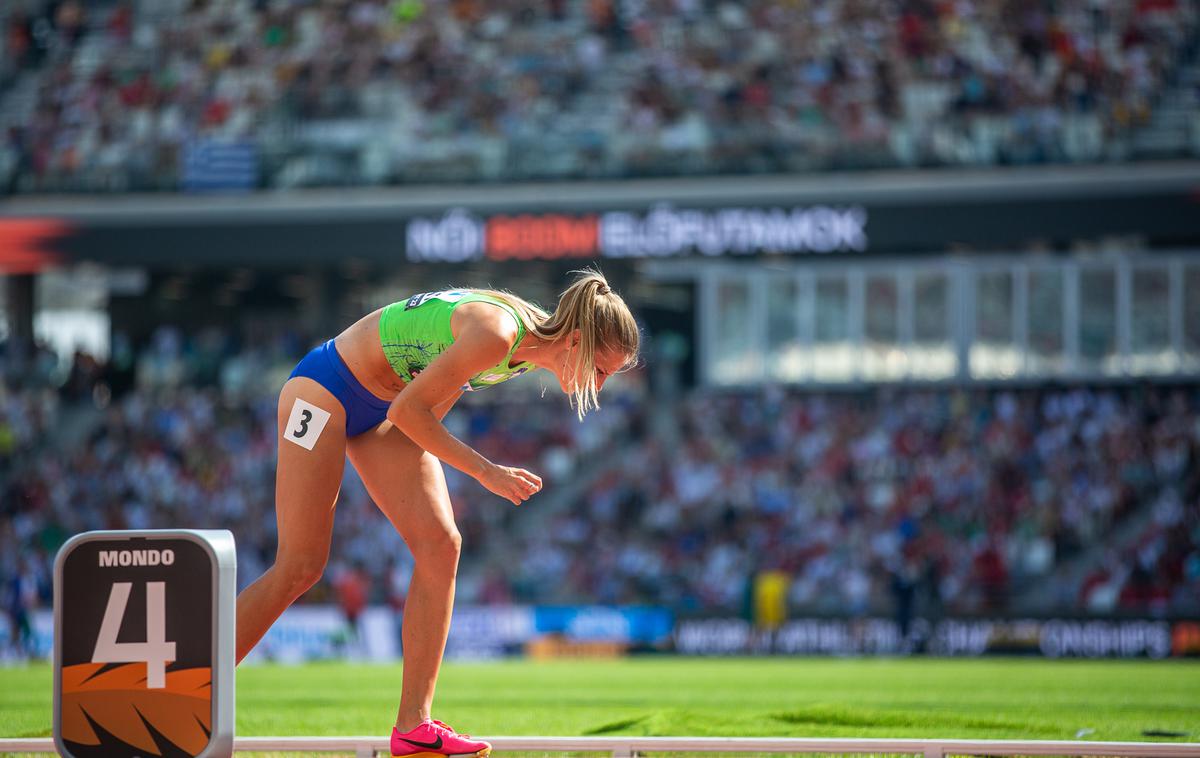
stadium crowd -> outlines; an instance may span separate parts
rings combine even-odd
[[[462,0],[15,0],[1,8],[0,79],[0,180],[16,191],[171,189],[228,184],[257,186],[355,185],[426,180],[554,178],[802,170],[826,168],[1090,161],[1128,158],[1131,130],[1145,123],[1177,66],[1196,57],[1197,9],[1183,0],[982,0],[950,2],[927,0],[528,0],[499,4]]]
[[[666,410],[667,425],[649,423],[652,400],[639,373],[605,390],[604,408],[580,425],[557,390],[541,399],[503,387],[471,395],[446,419],[452,431],[490,458],[531,468],[548,480],[541,501],[551,505],[557,488],[599,466],[583,493],[546,508],[512,509],[451,468],[446,476],[464,545],[458,603],[658,603],[682,613],[744,613],[754,577],[765,571],[785,572],[792,610],[809,613],[878,613],[909,597],[924,614],[1005,612],[1016,595],[1037,583],[1051,583],[1059,607],[1097,613],[1194,611],[1200,592],[1200,398],[1196,389],[1145,386],[1040,390],[881,390],[876,393],[811,394],[769,388],[751,393],[694,391]],[[292,334],[260,347],[239,346],[208,333],[189,338],[163,328],[133,362],[131,387],[102,409],[83,443],[57,454],[26,455],[0,474],[0,576],[3,586],[35,586],[47,604],[53,555],[68,535],[91,529],[188,527],[230,528],[238,538],[239,581],[246,584],[265,568],[274,553],[275,393],[305,342]],[[330,571],[305,599],[330,602],[354,585],[367,601],[402,605],[411,560],[394,530],[387,525],[348,466],[337,510]],[[19,430],[48,390],[8,388],[1,428]],[[1097,568],[1080,583],[1058,570],[1091,550]],[[71,371],[100,386],[115,379],[111,363],[96,372]],[[77,385],[70,396],[90,403],[106,396]]]
[[[1068,583],[1054,589],[1061,607],[1098,612],[1156,612],[1196,607],[1200,592],[1200,396],[1192,389],[1079,390],[1044,391],[892,391],[878,396],[793,394],[775,390],[745,394],[693,394],[678,408],[679,446],[648,438],[625,452],[621,463],[534,542],[513,548],[523,558],[511,575],[518,599],[559,600],[580,596],[616,603],[657,603],[692,612],[744,609],[751,576],[778,569],[791,577],[790,604],[807,612],[860,613],[887,607],[888,596],[916,590],[926,613],[1004,611],[1017,591],[1057,578],[1053,571],[1095,545],[1111,546],[1102,571],[1081,587]],[[1140,538],[1125,545],[1113,528],[1125,518],[1146,510],[1154,513]]]

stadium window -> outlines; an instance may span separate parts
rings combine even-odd
[[[1178,357],[1171,345],[1170,332],[1170,283],[1166,266],[1136,266],[1132,272],[1132,282],[1129,371],[1136,375],[1169,373],[1178,369]]]
[[[813,351],[813,377],[819,381],[836,382],[848,381],[854,378],[854,347],[851,339],[850,320],[850,302],[848,281],[845,275],[829,276],[818,277],[816,285],[816,306]]]
[[[1029,270],[1027,308],[1027,328],[1028,340],[1026,356],[1026,371],[1034,375],[1052,375],[1062,373],[1066,367],[1064,336],[1064,276],[1062,267],[1036,268]]]
[[[969,353],[970,371],[973,378],[1012,378],[1019,371],[1020,355],[1014,340],[1013,317],[1013,273],[1007,270],[984,270],[977,272],[975,283],[975,330]]]
[[[804,349],[799,332],[800,326],[799,316],[802,312],[798,278],[791,275],[778,275],[771,278],[767,286],[767,379],[791,383],[803,379],[806,373]]]
[[[898,285],[895,273],[872,273],[866,277],[866,288],[864,330],[864,343],[862,357],[863,378],[869,380],[895,380],[908,376],[907,356],[899,343],[899,306]]]
[[[1183,321],[1184,355],[1191,370],[1195,371],[1200,368],[1200,264],[1188,263],[1184,268],[1183,297]]]
[[[1087,264],[1080,268],[1079,369],[1085,373],[1117,374],[1121,372],[1116,340],[1116,278],[1114,268],[1109,264]]]
[[[943,379],[952,377],[956,371],[956,356],[949,329],[948,281],[946,273],[941,271],[919,272],[915,277],[914,288],[914,308],[913,341],[908,351],[911,376],[921,379]]]
[[[750,283],[746,277],[739,275],[725,275],[718,281],[716,289],[715,337],[716,341],[712,364],[712,379],[719,384],[735,384],[751,382],[761,377],[760,366],[761,356],[755,354],[750,305]]]

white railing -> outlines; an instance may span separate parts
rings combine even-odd
[[[1200,758],[1200,743],[1157,743],[1135,742],[919,739],[733,738],[643,737],[513,737],[486,737],[496,752],[537,752],[541,753],[586,752],[609,753],[612,758],[631,758],[640,753],[665,752],[879,754],[905,754],[933,758],[952,756],[1104,756],[1138,758]],[[261,751],[278,752],[338,752],[364,758],[390,754],[388,739],[365,737],[244,737],[235,739],[235,752]],[[0,739],[0,753],[55,753],[53,739]]]

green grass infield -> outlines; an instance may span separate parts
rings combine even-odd
[[[1099,661],[1020,659],[924,659],[700,658],[663,657],[609,660],[454,662],[443,665],[433,716],[476,736],[534,735],[756,736],[1171,741],[1146,732],[1187,733],[1179,740],[1200,741],[1200,661]],[[400,665],[322,663],[297,666],[247,666],[237,671],[237,735],[244,736],[388,735],[395,716],[401,681]],[[0,669],[0,737],[50,736],[52,716],[51,668],[46,664]]]

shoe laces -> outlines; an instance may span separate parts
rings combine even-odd
[[[447,724],[439,720],[431,720],[433,724],[434,724],[448,731],[453,735],[456,735],[463,738],[469,739],[471,735],[454,732],[456,731]]]

